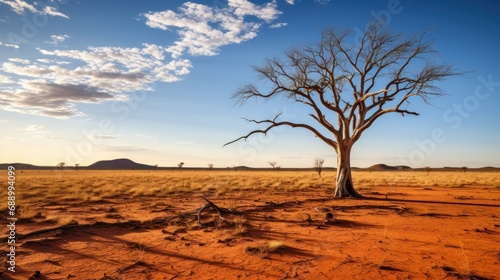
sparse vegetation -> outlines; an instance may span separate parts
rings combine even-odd
[[[165,262],[179,259],[188,254],[196,258],[206,257],[206,252],[218,251],[218,262],[225,263],[248,258],[246,254],[233,255],[229,252],[246,252],[260,258],[289,265],[290,258],[299,263],[313,262],[316,267],[326,263],[342,265],[329,255],[329,248],[336,248],[354,256],[353,250],[358,250],[367,244],[380,254],[369,254],[363,260],[352,258],[345,265],[364,265],[369,272],[372,264],[382,274],[400,269],[402,275],[412,275],[405,262],[395,260],[403,255],[408,259],[421,259],[429,268],[424,271],[433,277],[441,277],[443,269],[450,277],[487,275],[477,260],[485,258],[491,262],[492,256],[484,251],[485,246],[491,251],[499,247],[493,241],[498,226],[496,208],[473,204],[498,204],[500,173],[469,171],[465,174],[459,169],[452,172],[434,170],[432,176],[425,176],[425,171],[353,171],[355,183],[361,186],[363,195],[371,197],[375,200],[330,200],[331,192],[319,193],[324,197],[318,200],[318,190],[334,183],[325,183],[335,178],[335,172],[323,169],[322,180],[309,171],[258,171],[206,172],[193,170],[123,171],[103,171],[82,169],[77,172],[59,173],[49,170],[27,170],[19,175],[18,183],[22,191],[15,200],[19,204],[20,234],[37,229],[54,229],[47,233],[47,237],[35,235],[18,242],[64,242],[90,264],[95,261],[84,257],[89,255],[86,246],[80,247],[73,242],[73,234],[78,234],[78,240],[108,240],[110,231],[118,235],[120,242],[91,242],[91,247],[120,254],[129,247],[123,248],[123,242],[141,245],[133,248],[139,260],[157,270],[157,252],[176,250],[176,255],[162,256]],[[431,269],[433,259],[425,259],[425,252],[433,251],[444,243],[424,242],[425,250],[410,250],[415,243],[424,240],[434,240],[434,236],[449,236],[451,228],[458,241],[467,239],[467,243],[444,245],[445,252],[437,253],[442,263]],[[207,197],[221,208],[236,212],[224,212],[221,219],[217,212],[210,208],[204,209],[199,225],[196,214],[205,202],[199,196]],[[451,203],[444,208],[435,203],[413,203],[412,199],[439,200]],[[31,247],[22,245],[21,250],[32,253]],[[30,254],[25,253],[23,260],[32,261]],[[60,269],[67,269],[67,263],[61,261]],[[335,240],[330,241],[331,233],[335,231]],[[53,246],[56,254],[62,246]],[[0,191],[0,195],[6,195],[4,186]],[[319,253],[307,258],[310,251]],[[481,239],[469,238],[480,234]],[[409,241],[401,241],[403,234]],[[159,240],[157,234],[166,236]],[[105,272],[117,271],[116,267]],[[432,228],[432,233],[423,229]],[[82,226],[85,230],[74,230]]]
[[[65,162],[61,162],[57,164],[57,168],[58,166],[61,170],[62,172],[64,170],[64,166],[67,164]]]
[[[431,170],[432,170],[431,167],[427,166],[426,165],[425,170],[425,171],[428,176]]]
[[[325,161],[325,159],[319,157],[314,159],[314,168],[318,174],[319,177],[322,178],[321,173],[322,173],[323,165]]]
[[[272,161],[274,162],[268,162],[274,170],[278,171],[279,172],[282,166],[283,165],[278,165],[276,161]]]
[[[261,243],[256,246],[250,246],[246,248],[246,252],[259,255],[265,258],[269,256],[270,254],[279,252],[286,248],[285,244],[281,241],[275,240],[269,240],[271,241],[263,242]]]

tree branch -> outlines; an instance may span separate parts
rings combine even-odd
[[[259,121],[251,119],[246,119],[246,121],[252,123],[261,124],[266,123],[271,125],[264,129],[254,130],[245,135],[238,138],[223,145],[223,147],[236,142],[240,140],[246,140],[251,136],[255,134],[263,134],[265,135],[273,128],[281,126],[288,126],[294,128],[303,128],[308,130],[312,132],[315,136],[319,138],[327,144],[331,146],[335,149],[337,148],[337,143],[333,140],[332,140],[325,136],[313,127],[306,124],[296,123],[285,121],[280,122],[276,120],[281,116],[281,113],[275,116],[272,120],[268,119]]]

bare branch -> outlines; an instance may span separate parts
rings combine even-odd
[[[270,124],[267,128],[252,131],[247,134],[227,143],[223,145],[223,147],[236,142],[240,140],[246,140],[251,136],[255,134],[262,134],[266,135],[272,128],[282,126],[288,126],[294,128],[303,128],[311,131],[314,135],[322,140],[327,144],[333,147],[337,147],[337,143],[333,140],[330,139],[311,126],[306,124],[296,123],[285,121],[277,121],[281,114],[276,115],[272,120],[268,119],[259,121],[251,119],[245,119],[249,122],[257,124],[261,124],[265,123]]]

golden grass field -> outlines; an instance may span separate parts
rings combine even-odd
[[[353,171],[354,184],[365,199],[331,199],[335,171],[324,171],[321,179],[314,171],[293,171],[163,170],[154,171],[18,170],[16,174],[17,231],[18,239],[17,273],[3,272],[5,279],[25,279],[36,276],[42,279],[349,279],[496,279],[500,265],[500,172],[398,171]],[[238,212],[223,214],[223,220],[208,208],[202,215],[203,221],[199,224],[195,215],[180,215],[196,210],[205,204],[202,195],[220,207]],[[6,197],[7,182],[0,182],[1,196]],[[326,212],[334,214],[334,221],[325,220]],[[5,205],[1,216],[5,220],[7,213]]]

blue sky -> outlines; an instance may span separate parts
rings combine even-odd
[[[430,31],[426,38],[432,40],[440,56],[432,58],[452,65],[467,73],[438,84],[448,95],[432,100],[432,107],[415,100],[411,105],[421,116],[387,115],[374,124],[353,147],[352,166],[366,167],[378,163],[394,165],[429,166],[500,166],[500,109],[500,52],[500,4],[496,1],[358,1],[324,0],[250,1],[244,0],[186,1],[127,1],[121,0],[49,1],[0,0],[0,162],[22,162],[52,166],[59,162],[86,165],[102,159],[128,158],[141,163],[174,166],[183,161],[186,167],[205,166],[211,162],[217,167],[244,165],[257,167],[268,166],[268,161],[276,161],[284,167],[310,167],[315,157],[324,157],[328,166],[336,166],[335,151],[306,131],[280,128],[265,136],[259,136],[221,148],[224,144],[256,128],[240,118],[269,118],[282,111],[291,121],[301,121],[306,117],[300,107],[278,99],[268,102],[251,102],[241,107],[234,105],[231,95],[240,85],[259,81],[251,66],[256,65],[288,48],[319,41],[321,30],[331,27],[362,32],[370,20],[380,20],[390,31],[413,34]]]

